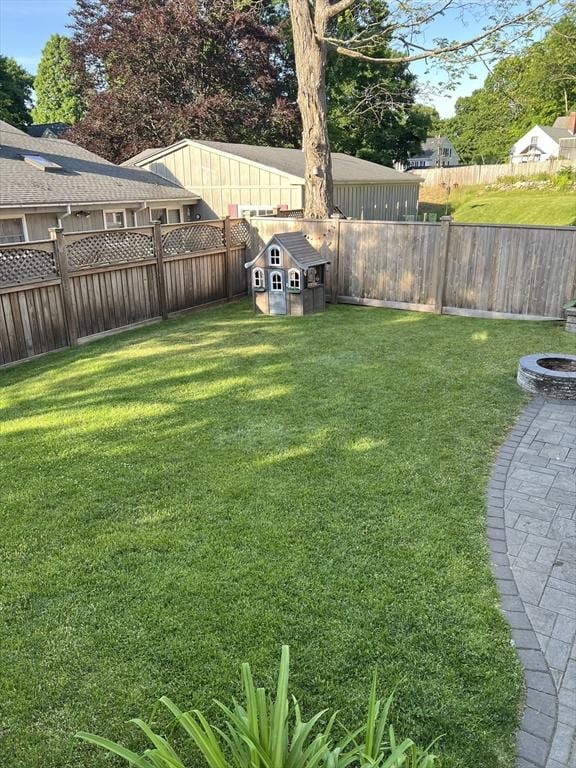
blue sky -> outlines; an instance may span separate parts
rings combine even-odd
[[[68,14],[75,4],[74,0],[0,0],[0,50],[3,55],[12,56],[33,75],[36,71],[42,49],[48,37],[54,33],[70,34],[66,27],[70,22]],[[453,113],[453,106],[457,96],[470,94],[473,89],[480,86],[486,74],[486,70],[483,65],[477,64],[472,67],[454,92],[446,95],[433,94],[423,100],[435,105],[443,116],[448,116]],[[454,19],[446,19],[437,23],[431,33],[431,37],[449,37],[457,38],[463,35],[467,37],[473,34],[480,24],[463,28],[462,23]],[[418,63],[413,66],[416,73],[424,80],[425,65]],[[433,76],[428,75],[426,79],[433,81]]]

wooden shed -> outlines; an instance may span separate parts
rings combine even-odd
[[[223,216],[272,215],[276,209],[303,209],[305,205],[304,154],[300,149],[259,146],[184,139],[170,146],[145,150],[123,164],[145,168],[168,180],[179,184],[198,193],[202,200],[197,209],[199,216],[206,219]],[[422,180],[417,176],[335,151],[332,155],[332,168],[334,184],[334,203],[347,218],[375,220],[404,220],[405,215],[415,215],[417,210],[419,186]]]
[[[310,243],[302,232],[288,232],[274,235],[253,260],[245,264],[246,268],[251,270],[251,282],[255,313],[303,315],[323,311],[325,304],[325,267],[328,262]]]

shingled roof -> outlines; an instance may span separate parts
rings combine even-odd
[[[0,207],[22,207],[53,204],[125,203],[154,202],[166,200],[198,200],[199,196],[144,169],[120,167],[77,145],[63,139],[35,138],[0,120]],[[43,171],[25,161],[24,155],[39,156],[49,162],[57,164],[61,168]]]
[[[319,252],[312,246],[302,231],[295,232],[275,233],[265,246],[252,261],[246,263],[244,267],[249,268],[257,261],[274,240],[277,242],[286,250],[301,269],[305,270],[310,267],[329,263],[329,260],[321,256]]]
[[[156,150],[148,149],[124,162],[124,166],[137,165],[147,160],[159,158],[187,144],[195,144],[232,155],[298,178],[304,182],[304,153],[299,149],[274,147],[211,141],[184,139],[163,149]],[[420,184],[422,179],[409,173],[401,172],[385,166],[342,153],[332,152],[332,169],[334,183],[362,183],[371,182],[385,184]]]

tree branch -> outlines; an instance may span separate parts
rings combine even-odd
[[[375,57],[365,54],[358,50],[348,47],[336,38],[319,37],[319,39],[339,54],[369,62],[387,64],[409,63],[430,58],[436,58],[450,53],[454,53],[473,46],[477,43],[485,40],[503,29],[517,25],[525,21],[542,9],[550,4],[550,0],[546,0],[530,10],[511,19],[504,20],[500,23],[465,41],[457,42],[436,49],[432,48],[425,50],[417,54],[386,57]]]
[[[338,2],[332,4],[328,1],[325,8],[325,15],[327,19],[333,18],[334,17],[353,6],[358,0],[338,0]]]

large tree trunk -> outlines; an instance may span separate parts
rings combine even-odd
[[[325,44],[318,41],[316,31],[320,37],[324,35],[326,21],[317,15],[316,19],[312,19],[308,0],[289,0],[293,34],[295,62],[298,85],[298,103],[303,124],[302,144],[305,160],[305,216],[311,218],[327,218],[333,213],[333,189],[331,160],[327,122],[326,75],[327,52]]]

